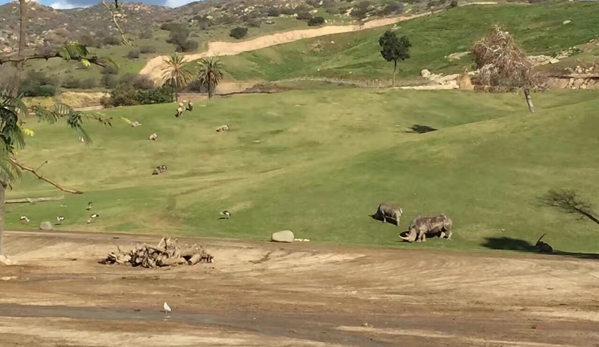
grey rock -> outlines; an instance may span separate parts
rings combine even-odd
[[[39,228],[41,229],[39,230],[53,230],[53,226],[52,226],[51,222],[47,221],[45,221],[41,223]]]
[[[274,232],[271,237],[271,240],[275,242],[283,242],[290,243],[294,241],[294,235],[292,231],[289,230],[286,230],[282,231]]]

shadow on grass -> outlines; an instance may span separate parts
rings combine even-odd
[[[411,130],[407,130],[406,133],[413,133],[422,134],[435,131],[438,129],[428,126],[424,125],[420,125],[416,124],[417,125],[414,125],[409,128]]]
[[[379,215],[375,213],[376,214],[372,214],[368,216],[372,218],[373,219],[383,222],[383,220],[382,216]],[[388,223],[398,226],[397,222],[395,219],[391,218],[386,218]]]
[[[525,240],[518,239],[507,237],[488,237],[485,242],[481,244],[484,247],[497,250],[509,250],[523,252],[530,252],[539,253],[539,252],[535,245]],[[567,252],[556,250],[551,253],[542,253],[545,254],[568,256],[583,259],[599,259],[599,254],[590,253]]]

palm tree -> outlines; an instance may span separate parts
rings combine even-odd
[[[187,63],[182,55],[175,53],[165,60],[167,67],[163,69],[162,77],[165,83],[173,87],[175,95],[175,100],[178,101],[178,93],[180,89],[184,87],[189,83],[192,78],[192,73],[189,71]]]
[[[208,95],[210,99],[213,95],[216,87],[220,82],[223,78],[222,64],[220,60],[219,60],[212,57],[208,58],[202,58],[199,62],[200,67],[198,75],[198,79],[201,85],[208,89]]]

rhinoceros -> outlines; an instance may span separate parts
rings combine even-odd
[[[452,234],[451,227],[452,229],[452,220],[444,214],[440,214],[433,216],[417,216],[410,224],[408,236],[405,237],[400,235],[399,237],[404,240],[410,242],[422,242],[426,241],[426,236],[439,235],[440,238],[445,238],[450,239]]]

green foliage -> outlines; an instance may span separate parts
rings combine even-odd
[[[174,44],[176,52],[190,52],[195,50],[199,47],[199,43],[197,41],[189,40],[190,31],[188,25],[185,23],[172,23],[168,26],[170,31],[167,43]]]
[[[240,39],[244,38],[247,34],[248,32],[248,28],[242,27],[237,27],[233,29],[230,32],[229,36],[236,39]]]
[[[162,72],[162,76],[165,85],[169,85],[173,88],[175,95],[175,100],[178,100],[178,92],[188,84],[192,79],[192,74],[186,61],[183,56],[175,53],[169,57],[169,58],[166,62],[167,66]]]
[[[324,24],[325,23],[325,19],[323,17],[319,16],[311,18],[308,22],[308,26],[319,26]]]
[[[217,86],[223,78],[223,65],[219,59],[212,57],[207,58],[202,58],[199,62],[199,67],[198,80],[202,86],[208,90],[209,98],[211,98]]]
[[[410,58],[410,54],[409,49],[412,46],[408,38],[405,36],[398,38],[395,32],[391,31],[386,31],[379,39],[380,52],[382,57],[389,62],[394,61],[396,64],[398,60],[404,60]]]
[[[172,103],[174,100],[173,96],[174,92],[171,86],[165,86],[147,89],[139,89],[135,87],[135,84],[124,82],[126,83],[119,83],[111,92],[109,97],[101,99],[101,104],[106,108],[122,106],[129,106],[151,104]]]

